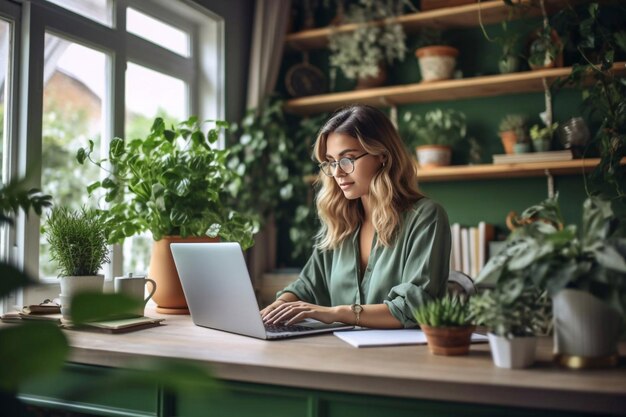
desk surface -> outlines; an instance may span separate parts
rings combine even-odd
[[[551,362],[552,344],[550,339],[539,340],[538,361],[532,368],[521,370],[497,369],[493,364],[487,344],[473,344],[468,357],[444,357],[431,355],[426,346],[407,346],[364,348],[356,349],[331,334],[275,341],[266,341],[194,326],[189,316],[163,316],[149,312],[151,317],[165,317],[164,325],[132,333],[114,335],[79,331],[67,331],[72,347],[71,362],[116,367],[126,367],[135,357],[144,356],[188,359],[209,366],[219,379],[354,393],[488,404],[590,412],[607,412],[626,415],[626,365],[622,359],[617,369],[576,371],[558,368]],[[626,342],[619,347],[623,357],[626,352]]]

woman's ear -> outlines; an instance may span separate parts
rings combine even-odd
[[[381,163],[383,167],[386,165],[388,157],[387,154],[382,154],[378,156]]]

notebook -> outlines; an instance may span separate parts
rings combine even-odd
[[[285,326],[265,326],[261,318],[242,250],[239,243],[221,242],[219,243],[172,243],[170,247],[194,324],[200,326],[268,340],[322,333],[337,330],[354,328],[343,323],[326,324],[315,320],[308,319],[295,325]]]

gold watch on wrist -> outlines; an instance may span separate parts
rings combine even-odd
[[[355,304],[357,303],[353,304],[350,307],[352,311],[355,315],[355,326],[359,326],[360,320],[360,315],[363,310],[363,307],[359,304]]]

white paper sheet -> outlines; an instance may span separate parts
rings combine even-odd
[[[358,347],[390,346],[395,345],[413,345],[426,344],[426,337],[423,331],[416,329],[370,330],[366,329],[364,330],[336,331],[334,335],[353,346]],[[472,343],[489,341],[487,336],[474,333],[472,335]]]

